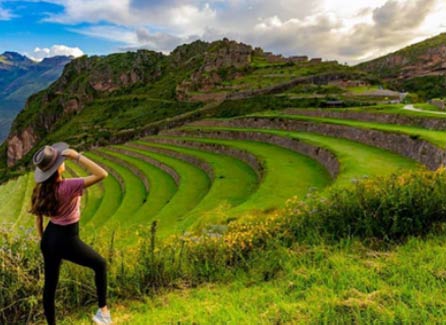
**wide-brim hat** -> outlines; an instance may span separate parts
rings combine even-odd
[[[48,179],[59,167],[64,161],[66,157],[61,154],[63,150],[69,148],[68,144],[64,142],[59,142],[50,146],[46,145],[42,147],[34,154],[32,159],[33,163],[36,167],[34,177],[36,183],[41,183]]]

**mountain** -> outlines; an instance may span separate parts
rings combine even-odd
[[[24,106],[27,98],[32,94],[47,87],[61,75],[63,68],[72,58],[64,56],[58,56],[44,59],[40,62],[36,62],[31,60],[27,57],[15,52],[4,52],[0,57],[0,143],[7,137],[12,121],[16,115]]]
[[[436,36],[373,60],[359,64],[357,68],[370,72],[385,80],[394,87],[400,90],[415,92],[427,99],[446,96],[446,32]]]
[[[210,43],[199,41],[179,46],[168,55],[158,52],[146,50],[112,54],[105,56],[84,56],[73,60],[65,66],[62,75],[47,88],[29,97],[24,108],[16,117],[6,140],[0,147],[2,169],[14,169],[29,168],[32,155],[40,145],[63,140],[79,150],[86,150],[92,146],[104,145],[121,142],[144,135],[157,133],[160,128],[176,126],[183,121],[219,114],[219,104],[226,99],[239,99],[281,92],[305,83],[317,88],[315,84],[326,84],[331,80],[367,79],[367,74],[356,69],[330,61],[324,62],[320,59],[309,59],[305,57],[295,57],[285,58],[242,43],[224,39]],[[276,98],[288,106],[287,99]],[[262,109],[257,104],[248,109]],[[240,114],[242,108],[235,108]]]

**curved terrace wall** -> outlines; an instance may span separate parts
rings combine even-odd
[[[122,148],[108,147],[111,151],[129,156],[136,158],[137,158],[154,166],[162,170],[171,176],[174,180],[177,186],[179,185],[181,178],[181,177],[174,169],[167,165],[157,160],[134,151],[123,149]]]
[[[125,187],[125,183],[121,175],[114,169],[104,164],[105,165],[102,165],[103,168],[116,179],[120,187],[121,191],[121,192],[124,196],[126,190]],[[98,151],[95,149],[94,148],[91,152],[97,155],[106,159],[102,154],[102,153]]]
[[[156,143],[169,144],[192,148],[230,156],[240,160],[244,162],[250,166],[255,172],[260,181],[263,179],[264,173],[264,167],[262,162],[253,154],[245,150],[240,149],[225,145],[213,143],[206,143],[202,142],[180,139],[168,138],[154,137],[146,139]]]
[[[382,148],[413,159],[427,166],[429,169],[434,170],[441,166],[444,160],[444,151],[440,148],[431,143],[416,137],[395,132],[381,131],[327,123],[295,120],[278,117],[254,117],[250,118],[240,118],[224,120],[204,120],[195,122],[189,125],[198,126],[216,126],[261,128],[286,130],[291,131],[298,131],[311,132],[333,137],[338,137],[347,139]]]
[[[94,150],[94,153],[106,159],[119,164],[130,170],[133,173],[139,177],[143,182],[146,192],[147,193],[149,193],[150,189],[150,185],[145,174],[138,168],[127,162],[112,155],[110,155],[104,152],[96,150]],[[123,184],[125,190],[125,183],[121,176],[119,174],[119,182]]]
[[[215,173],[213,168],[210,164],[205,161],[194,156],[185,154],[172,150],[168,149],[149,146],[143,144],[135,143],[125,143],[126,146],[132,147],[143,150],[147,150],[156,153],[169,156],[178,159],[195,166],[204,171],[207,175],[212,182],[215,177]]]
[[[166,134],[180,136],[196,136],[209,138],[246,140],[251,141],[257,141],[276,145],[293,151],[310,157],[323,165],[329,173],[332,178],[334,178],[338,175],[340,166],[335,154],[324,148],[312,145],[301,141],[297,139],[262,132],[250,131],[215,130],[185,129],[175,129],[164,132]]]
[[[282,111],[284,114],[297,115],[301,115],[317,117],[330,118],[347,119],[368,122],[376,122],[390,124],[394,124],[412,126],[435,130],[440,130],[442,131],[446,129],[446,118],[441,118],[413,116],[402,114],[397,114],[375,113],[360,111],[362,112],[354,111],[333,111],[321,109],[315,110],[290,108]]]

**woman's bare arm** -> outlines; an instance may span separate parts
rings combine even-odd
[[[72,149],[67,149],[62,152],[62,154],[71,159],[78,162],[85,167],[90,171],[91,175],[83,177],[84,181],[84,187],[90,186],[100,181],[108,176],[108,172],[100,166],[86,156],[80,155],[79,160],[78,159],[78,152]]]
[[[43,231],[43,217],[40,215],[36,215],[35,222],[35,223],[39,237],[42,239]]]

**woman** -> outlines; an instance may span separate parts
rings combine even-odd
[[[88,158],[70,148],[63,142],[59,142],[50,146],[46,145],[38,150],[33,157],[33,162],[35,166],[35,177],[36,185],[33,191],[31,201],[31,208],[29,212],[36,215],[36,226],[41,239],[40,246],[44,259],[44,274],[45,278],[43,294],[44,313],[48,324],[55,324],[55,296],[59,275],[60,266],[63,259],[88,267],[94,270],[99,309],[92,319],[98,324],[111,324],[111,316],[106,304],[107,277],[106,272],[106,260],[94,250],[79,238],[80,201],[83,189],[101,181],[108,175],[107,171]],[[91,172],[91,176],[63,179],[62,174],[65,170],[64,162],[67,157],[85,166]],[[43,233],[43,216],[51,217]]]

